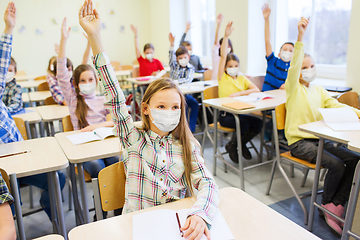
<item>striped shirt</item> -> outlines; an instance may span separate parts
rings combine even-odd
[[[61,105],[64,105],[64,98],[57,80],[55,76],[51,74],[48,74],[46,77],[47,82],[52,96],[55,102]]]
[[[6,106],[8,111],[10,114],[14,114],[22,110],[23,106],[22,94],[22,90],[21,86],[16,83],[16,79],[14,77],[14,79],[7,83],[6,84],[5,90],[3,94],[2,100]]]
[[[0,102],[0,144],[18,141],[24,140],[23,139],[15,123],[2,100]],[[5,91],[6,81],[6,76],[10,62],[12,47],[12,35],[7,34],[3,33],[0,39],[0,99],[2,99]]]
[[[106,53],[101,53],[93,57],[94,64],[105,92],[106,101],[105,106],[111,110],[111,114],[116,127],[116,132],[125,151],[123,153],[123,159],[126,175],[125,198],[124,212],[127,213],[174,201],[185,197],[187,186],[185,178],[182,147],[179,141],[170,134],[162,138],[151,130],[147,131],[136,128],[125,104],[125,99],[109,59]],[[192,155],[192,170],[191,177],[194,187],[199,190],[197,196],[197,200],[191,209],[188,215],[197,215],[201,217],[210,225],[216,212],[219,199],[217,190],[218,188],[212,176],[205,166],[200,150],[193,141],[191,149]]]
[[[12,204],[14,201],[13,197],[12,197],[4,180],[0,172],[0,205],[6,202],[9,202],[9,204]]]
[[[181,67],[179,63],[177,62],[175,54],[173,47],[171,47],[169,53],[169,59],[170,71],[170,75],[173,80],[178,80],[180,85],[181,84],[188,83],[192,82],[195,69],[189,62],[186,67]]]
[[[65,100],[69,108],[71,120],[73,125],[74,130],[79,130],[78,118],[75,113],[76,108],[77,104],[77,99],[75,90],[72,88],[70,80],[72,76],[69,75],[69,72],[66,66],[67,58],[57,58],[57,77],[60,88],[63,94]],[[101,123],[106,121],[106,116],[109,112],[104,106],[105,98],[102,96],[95,96],[95,92],[90,95],[83,95],[85,101],[89,108],[86,119],[88,121],[89,125]]]
[[[262,91],[266,91],[278,89],[280,88],[282,84],[284,84],[288,74],[288,70],[290,66],[290,62],[285,62],[279,58],[275,57],[274,53],[273,52],[270,56],[266,57],[267,61],[267,70]]]

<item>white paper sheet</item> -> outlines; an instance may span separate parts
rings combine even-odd
[[[345,108],[320,108],[318,109],[323,117],[325,124],[335,131],[343,131],[360,130],[360,122],[358,117],[356,113],[350,108],[343,107]]]

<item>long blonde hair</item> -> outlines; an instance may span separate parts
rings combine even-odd
[[[143,125],[142,126],[143,130],[146,131],[150,130],[150,120],[149,116],[144,114],[144,107],[149,104],[150,100],[154,94],[160,91],[168,89],[176,89],[180,96],[181,100],[181,106],[180,104],[181,114],[179,123],[175,129],[171,132],[174,138],[180,141],[183,151],[183,161],[185,168],[185,181],[192,196],[193,194],[193,187],[191,179],[192,168],[191,164],[192,160],[191,147],[191,140],[194,139],[189,127],[186,117],[186,105],[185,97],[177,86],[171,79],[167,78],[162,78],[151,83],[146,90],[142,100],[142,108],[141,112]]]

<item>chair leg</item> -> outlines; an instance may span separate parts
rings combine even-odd
[[[290,163],[290,177],[293,178],[294,178],[294,164]]]
[[[94,196],[94,204],[96,216],[97,220],[102,220],[103,218],[101,203],[100,189],[99,188],[98,180],[97,178],[93,178],[92,181]]]
[[[273,163],[271,174],[270,179],[266,193],[266,195],[269,195],[270,193],[270,191],[273,180],[276,168],[277,163],[276,159]]]
[[[34,208],[33,195],[33,187],[31,186],[29,186],[29,195],[30,209],[33,209]]]
[[[219,146],[223,147],[224,146],[223,142],[224,138],[224,134],[222,132],[220,135],[221,145]]]
[[[305,185],[306,180],[308,175],[309,169],[307,168],[305,169],[304,170],[304,175],[302,180],[301,187],[304,187]]]

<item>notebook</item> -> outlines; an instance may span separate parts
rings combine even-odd
[[[274,98],[274,96],[267,94],[263,92],[258,92],[254,93],[250,93],[252,94],[241,96],[235,97],[233,98],[243,102],[255,102],[259,100],[263,100],[270,99]]]
[[[81,144],[93,141],[102,140],[110,136],[114,136],[113,129],[113,127],[101,127],[103,128],[98,128],[90,132],[84,132],[67,136],[66,137],[67,139],[75,145]]]
[[[347,131],[360,130],[360,123],[359,119],[357,115],[351,108],[345,107],[343,108],[319,108],[320,113],[323,117],[325,124],[333,130],[336,131]]]
[[[133,216],[133,240],[145,240],[143,239],[152,240],[169,240],[186,239],[181,237],[179,228],[176,216],[176,212],[178,213],[180,222],[182,227],[184,225],[190,209],[184,209],[177,211],[172,210],[168,209],[164,209],[160,210],[150,211],[139,214]],[[213,221],[212,226],[210,230],[212,240],[223,240],[234,239],[234,238],[227,224],[220,211],[218,210]],[[201,240],[207,240],[206,236],[203,235]]]
[[[136,79],[139,81],[144,81],[155,80],[161,78],[164,74],[165,76],[166,71],[164,70],[160,71],[159,74],[158,72],[156,76],[151,76],[137,77]]]
[[[255,107],[255,106],[244,102],[239,101],[228,103],[222,104],[222,106],[223,106],[234,109],[239,110],[250,109]]]

